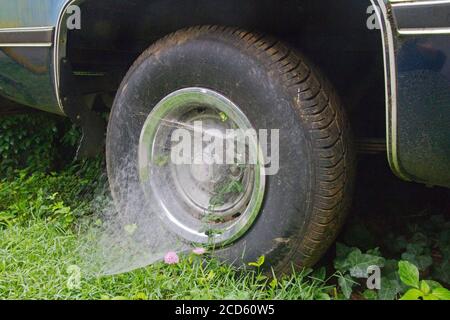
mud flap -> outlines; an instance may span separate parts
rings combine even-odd
[[[82,131],[82,137],[76,154],[76,158],[93,157],[97,155],[103,151],[105,142],[106,123],[99,114],[90,109],[84,100],[75,80],[72,67],[69,61],[65,59],[61,59],[61,72],[60,95],[63,102],[65,114],[70,118],[72,122],[81,127]]]

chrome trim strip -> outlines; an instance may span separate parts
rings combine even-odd
[[[17,47],[36,47],[43,48],[52,47],[53,43],[0,43],[0,47],[12,48]]]
[[[11,35],[17,34],[20,35],[34,33],[38,33],[53,32],[54,28],[49,26],[43,27],[22,27],[4,28],[0,28],[0,35],[6,36],[6,42],[0,42],[0,47],[4,47],[8,48],[15,47],[50,47],[54,44],[51,42],[47,42],[39,41],[35,42],[31,41],[21,42],[14,42],[14,39],[11,39]],[[39,39],[46,38],[47,37],[42,37]]]
[[[410,0],[409,2],[405,2],[405,0],[391,0],[390,2],[393,7],[406,7],[417,6],[430,5],[449,4],[450,2],[450,0],[444,0],[424,1],[418,1]]]
[[[375,8],[379,8],[382,10],[375,10],[380,23],[382,38],[384,53],[385,74],[386,106],[387,133],[388,159],[391,167],[395,174],[405,180],[410,180],[401,171],[397,151],[397,134],[398,130],[397,125],[397,72],[393,26],[389,18],[388,9],[387,4],[382,0],[371,0],[371,1]]]
[[[397,32],[401,35],[437,35],[450,34],[450,28],[405,28],[403,29],[399,29]]]
[[[441,28],[403,28],[397,30],[398,34],[403,35],[431,35],[450,34],[450,27],[445,27]],[[405,2],[402,0],[390,0],[392,8],[417,7],[435,5],[450,4],[450,0],[445,0],[423,1],[413,1]]]
[[[21,32],[19,33],[26,32],[32,32],[53,31],[54,28],[49,26],[47,27],[26,27],[8,28],[0,28],[0,33],[13,32],[11,33]]]

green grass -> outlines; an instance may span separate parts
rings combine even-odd
[[[414,226],[411,236],[394,237],[389,242],[396,245],[390,259],[384,258],[378,249],[363,252],[359,249],[339,245],[334,263],[335,275],[327,278],[324,267],[315,272],[308,270],[278,279],[268,278],[253,268],[238,269],[208,257],[199,257],[194,255],[182,256],[179,265],[155,264],[146,268],[115,276],[98,276],[89,271],[94,267],[85,261],[95,261],[87,252],[85,218],[89,221],[95,220],[96,206],[99,202],[98,197],[109,197],[101,193],[104,182],[100,160],[80,164],[71,164],[58,173],[24,170],[19,170],[0,181],[0,299],[223,299],[283,299],[287,300],[336,299],[397,299],[407,290],[401,285],[397,270],[398,257],[412,262],[418,266],[423,275],[429,276],[431,270],[434,279],[447,283],[449,237],[448,224],[442,216],[436,216],[420,228]],[[374,261],[383,266],[382,290],[378,292],[365,290],[364,279],[351,278],[351,270],[358,269],[362,272]],[[431,249],[443,255],[440,264],[430,259]],[[366,232],[356,232],[351,230],[353,239],[359,234],[358,244],[363,245]]]
[[[108,191],[105,187],[104,160],[68,163],[80,133],[67,124],[56,124],[47,128],[48,118],[20,117],[0,119],[0,126],[6,134],[0,135],[0,299],[288,299],[398,299],[409,289],[402,284],[398,269],[399,260],[408,261],[417,267],[421,280],[438,280],[445,287],[450,288],[450,220],[439,212],[418,215],[413,211],[408,215],[383,215],[400,222],[379,225],[380,217],[377,211],[372,224],[368,219],[348,223],[348,228],[341,238],[346,245],[338,245],[335,260],[327,265],[329,274],[336,274],[327,278],[325,266],[315,271],[307,270],[277,279],[268,278],[253,268],[239,269],[222,263],[210,257],[182,256],[179,264],[170,266],[160,263],[118,276],[97,276],[92,273],[86,254],[86,238],[85,217],[94,218],[103,204],[109,202]],[[354,273],[362,273],[374,261],[382,267],[381,290],[366,290],[365,279],[355,278]]]
[[[0,181],[0,299],[329,299],[334,292],[334,288],[326,284],[324,276],[317,277],[309,270],[276,280],[270,279],[254,270],[240,270],[211,258],[192,255],[182,256],[179,264],[175,265],[156,264],[143,269],[116,276],[98,276],[86,271],[92,269],[85,262],[93,257],[86,258],[86,230],[83,217],[95,217],[97,200],[93,201],[94,197],[103,196],[101,192],[103,180],[101,161],[97,160],[81,164],[71,164],[58,173],[38,171],[31,173],[29,169],[15,171]],[[77,279],[78,270],[80,276],[78,284]]]
[[[98,277],[86,271],[90,269],[83,252],[86,242],[81,221],[96,214],[102,202],[97,198],[109,198],[104,187],[105,182],[103,159],[81,163],[71,163],[60,154],[71,154],[76,147],[78,134],[66,123],[41,116],[17,116],[0,119],[0,126],[7,134],[0,135],[0,299],[228,299],[328,299],[334,291],[323,279],[315,279],[310,270],[276,280],[270,279],[253,270],[240,270],[207,257],[183,256],[179,264],[171,266],[160,263],[122,275]],[[73,284],[79,270],[81,278],[78,286]]]
[[[314,280],[312,275],[306,272],[301,273],[275,281],[271,280],[256,272],[239,270],[212,259],[204,261],[200,258],[193,255],[183,257],[178,265],[165,265],[161,263],[140,270],[117,276],[99,277],[91,275],[84,275],[81,269],[80,287],[70,285],[71,267],[83,264],[78,255],[79,237],[71,231],[64,230],[45,221],[34,220],[28,224],[20,226],[16,225],[0,231],[0,299],[7,299],[321,299],[326,299],[333,288],[325,285],[324,281]]]

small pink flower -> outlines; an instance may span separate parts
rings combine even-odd
[[[176,252],[169,252],[165,255],[164,260],[164,262],[169,265],[179,264],[179,258]]]
[[[198,247],[200,248],[195,248],[192,252],[196,255],[204,255],[206,253],[206,249],[202,248]]]

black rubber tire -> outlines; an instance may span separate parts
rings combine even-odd
[[[354,158],[348,122],[335,92],[330,85],[312,65],[301,54],[275,39],[234,28],[214,26],[201,26],[182,30],[168,36],[154,44],[138,58],[123,81],[116,97],[109,122],[107,141],[107,159],[109,179],[115,199],[123,199],[126,189],[123,174],[125,168],[126,181],[134,183],[138,180],[136,164],[139,136],[144,122],[154,106],[163,98],[172,92],[185,87],[205,87],[221,93],[230,99],[242,109],[256,129],[280,129],[280,170],[277,175],[268,177],[265,199],[260,215],[250,230],[234,244],[217,252],[218,256],[238,264],[256,260],[264,254],[268,263],[277,273],[291,271],[292,265],[306,267],[315,264],[335,240],[350,205],[354,172]]]

